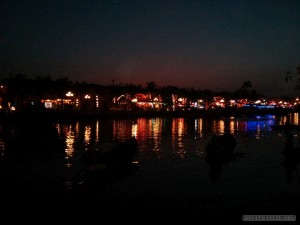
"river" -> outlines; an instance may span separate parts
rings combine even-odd
[[[287,116],[277,117],[272,115],[256,116],[249,118],[196,119],[184,118],[140,118],[132,120],[125,119],[87,120],[68,122],[44,122],[25,121],[21,123],[0,123],[1,176],[1,192],[9,204],[13,201],[20,204],[33,199],[41,199],[45,206],[54,199],[65,209],[76,205],[77,209],[89,206],[90,210],[100,209],[110,211],[129,209],[148,215],[151,210],[151,216],[166,215],[172,213],[173,217],[186,215],[214,220],[214,215],[220,215],[219,219],[233,218],[240,222],[243,215],[267,214],[278,215],[296,215],[300,200],[300,178],[298,168],[299,163],[289,166],[284,165],[284,157],[282,153],[285,145],[285,132],[272,130],[272,125],[285,123],[288,119],[292,124],[299,124],[298,113]],[[83,152],[91,150],[107,150],[116,142],[125,140],[135,135],[138,142],[138,153],[135,159],[139,168],[131,174],[86,195],[79,195],[74,189],[72,182],[82,169],[81,160]],[[211,165],[207,162],[205,148],[213,134],[222,134],[226,132],[233,134],[237,141],[236,149],[237,155],[234,159],[218,165]],[[299,131],[293,131],[295,146],[299,141]]]

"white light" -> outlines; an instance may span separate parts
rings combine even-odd
[[[68,97],[71,97],[75,95],[73,93],[69,91],[69,92],[66,93],[67,98]]]

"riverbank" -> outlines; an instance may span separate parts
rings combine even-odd
[[[63,112],[49,111],[30,111],[24,112],[2,113],[0,115],[0,121],[4,122],[7,121],[13,121],[17,122],[37,120],[42,119],[53,121],[70,121],[79,120],[102,119],[119,119],[152,118],[158,117],[162,118],[169,117],[196,118],[211,118],[234,117],[251,117],[259,115],[271,115],[282,116],[286,115],[290,113],[297,112],[296,110],[279,108],[277,109],[268,109],[246,108],[241,108],[239,109],[223,109],[203,110],[169,111],[158,111],[154,110],[144,111],[103,111],[88,113],[76,111]]]

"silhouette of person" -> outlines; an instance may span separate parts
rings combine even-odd
[[[297,165],[299,161],[300,160],[295,160],[295,158],[287,157],[286,157],[283,162],[285,172],[287,181],[291,183],[293,182],[293,178],[294,174],[297,174],[297,169],[298,171]]]
[[[289,135],[292,129],[292,127],[289,121],[286,121],[285,125],[284,130],[287,136],[288,135]]]
[[[236,140],[234,136],[230,133],[226,133],[222,135],[216,135],[214,134],[209,142],[206,147],[206,150],[208,154],[214,155],[218,154],[219,155],[227,156],[233,154],[236,144]]]
[[[283,150],[284,155],[288,155],[292,154],[292,152],[294,151],[293,136],[293,135],[294,134],[291,133],[287,134],[287,136],[285,145],[284,152]]]
[[[294,147],[293,142],[293,134],[291,133],[290,132],[287,136],[287,137],[283,153],[285,157],[283,163],[284,168],[286,176],[286,178],[288,182],[292,182],[294,174],[297,174],[298,168],[298,164],[300,160],[300,148],[296,147]]]

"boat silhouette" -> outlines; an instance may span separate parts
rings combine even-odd
[[[207,154],[216,157],[224,157],[232,155],[236,146],[236,140],[234,136],[233,135],[229,133],[224,133],[226,134],[218,135],[214,134],[208,143],[206,147],[206,150]]]
[[[207,164],[208,164],[210,168],[209,173],[209,177],[210,177],[212,181],[216,181],[222,174],[224,165],[232,161],[235,157],[234,151],[236,146],[236,140],[233,135],[229,133],[227,133],[220,135],[216,135],[214,134],[208,143],[206,147],[206,150],[207,156],[205,160]]]
[[[121,179],[132,174],[137,170],[139,163],[134,160],[138,152],[138,144],[136,139],[137,138],[133,137],[131,138],[119,143],[112,148],[104,152],[93,150],[87,151],[82,155],[81,162],[83,167],[81,171],[74,177],[72,182],[74,187],[82,190],[84,189],[88,191],[104,189],[109,185],[116,182]]]

